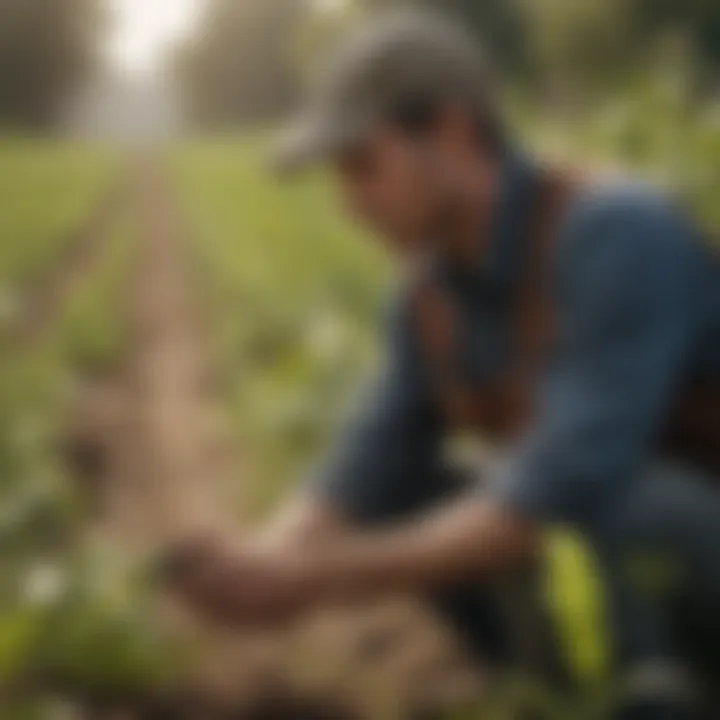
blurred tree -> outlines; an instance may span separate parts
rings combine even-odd
[[[681,3],[674,0],[633,0],[633,19],[635,28],[646,35],[671,35],[684,37],[696,63],[698,78],[705,87],[717,92],[717,79],[720,68],[720,4],[715,0],[686,0]]]
[[[0,124],[19,124],[40,127],[50,125],[56,117],[61,105],[96,66],[100,60],[98,50],[105,24],[105,12],[101,0],[0,0]]]
[[[493,57],[504,70],[512,72],[527,69],[526,37],[526,17],[518,0],[361,0],[362,5],[370,9],[379,9],[393,5],[420,5],[451,16],[470,28],[489,48]]]
[[[531,0],[522,0],[525,12],[532,26],[531,49],[542,75],[551,81],[552,89],[580,101],[633,81],[639,76],[668,74],[673,77],[682,76],[688,87],[713,91],[720,65],[720,5],[714,0],[687,0],[681,4],[673,0],[589,0],[579,3],[574,0],[545,0],[542,4]]]
[[[419,0],[419,2],[432,6],[440,6],[447,12],[456,16],[468,23],[490,48],[493,55],[507,71],[527,70],[527,35],[526,18],[522,13],[519,5],[516,1],[498,0],[479,2],[467,0]]]
[[[531,0],[520,0],[526,17],[532,28],[528,50],[534,62],[539,89],[550,96],[554,107],[561,110],[581,103],[597,91],[602,92],[619,78],[627,78],[640,51],[637,39],[630,36],[631,0],[589,0],[579,3],[574,0],[545,0],[542,4]]]
[[[422,5],[455,17],[474,31],[489,48],[503,75],[509,76],[511,88],[540,94],[546,106],[558,111],[589,109],[617,92],[630,92],[650,79],[679,81],[686,90],[712,92],[720,66],[720,4],[715,0],[585,0],[349,0],[334,3],[329,0],[264,0],[260,2],[240,2],[236,0],[206,0],[207,10],[196,37],[179,52],[177,66],[187,100],[196,118],[216,124],[267,119],[284,110],[296,96],[304,62],[347,30],[361,14],[394,5]]]
[[[308,5],[304,0],[264,0],[260,2],[238,2],[234,0],[208,0],[205,13],[197,33],[190,43],[180,48],[175,60],[175,69],[191,115],[203,125],[223,125],[268,119],[285,110],[296,98],[300,75],[293,52],[299,36],[299,28]]]
[[[715,0],[690,0],[680,3],[675,0],[568,0],[423,0],[361,0],[364,6],[372,8],[404,3],[426,5],[455,16],[478,32],[504,67],[523,79],[531,78],[532,86],[550,94],[559,107],[579,103],[625,83],[639,73],[657,73],[682,61],[683,70],[692,70],[702,89],[716,90],[718,70],[720,66],[720,4]],[[679,46],[685,54],[684,58],[676,51]],[[663,62],[657,63],[661,52]]]

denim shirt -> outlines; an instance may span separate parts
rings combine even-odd
[[[533,425],[517,442],[490,483],[489,492],[524,515],[542,520],[582,524],[596,511],[606,507],[654,454],[656,436],[682,379],[694,372],[720,380],[720,266],[708,245],[699,238],[686,217],[660,193],[643,185],[620,181],[582,190],[565,214],[553,257],[551,283],[557,338],[538,392],[539,411]],[[321,488],[353,517],[389,516],[429,495],[439,466],[444,426],[423,371],[425,363],[406,301],[401,297],[389,323],[387,363],[368,395],[366,403],[323,473]],[[460,308],[463,330],[459,361],[472,377],[487,383],[503,366],[511,349],[512,317],[538,170],[531,160],[514,154],[505,164],[501,200],[494,219],[489,243],[476,267],[445,268],[444,277]]]

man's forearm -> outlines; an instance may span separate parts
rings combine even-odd
[[[493,571],[509,567],[530,559],[538,549],[538,534],[534,525],[495,505],[478,499],[465,499],[420,519],[391,529],[350,534],[322,547],[315,547],[306,557],[308,570],[318,594],[318,599],[357,599],[362,596],[404,592],[430,591],[458,581],[480,579]]]
[[[534,525],[491,503],[468,497],[417,520],[383,530],[361,532],[345,525],[338,533],[328,533],[325,540],[306,543],[261,542],[257,545],[228,550],[208,543],[191,546],[191,565],[175,583],[176,589],[197,609],[214,618],[235,624],[282,621],[314,606],[330,603],[356,602],[391,594],[423,594],[459,582],[485,579],[493,570],[509,569],[532,558],[539,546],[538,533]],[[329,518],[338,517],[330,510]]]

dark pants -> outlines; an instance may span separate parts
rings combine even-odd
[[[684,677],[713,674],[720,664],[720,622],[715,618],[720,607],[720,491],[715,483],[684,470],[661,467],[652,470],[632,484],[607,513],[599,514],[592,528],[582,528],[597,562],[605,593],[608,639],[612,645],[613,675],[627,686],[628,697],[638,696],[641,711],[621,717],[686,718],[685,699],[690,692]],[[557,685],[567,682],[572,673],[563,661],[552,623],[540,596],[538,578],[543,569],[535,567],[508,581],[458,586],[431,601],[476,657],[485,664],[518,667],[539,674]],[[344,508],[362,525],[376,525],[410,517],[463,492],[467,484],[457,472],[442,471],[423,478],[411,478],[403,489],[395,489],[356,510],[352,506]],[[678,712],[666,710],[677,702]]]
[[[659,464],[650,469],[619,498],[591,532],[604,564],[618,674],[632,675],[638,668],[660,666],[686,673],[692,681],[692,690],[702,703],[712,708],[707,717],[720,717],[716,687],[720,674],[720,488],[718,480],[682,467]],[[680,689],[669,677],[662,688],[667,696]]]

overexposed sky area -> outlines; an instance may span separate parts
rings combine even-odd
[[[161,59],[167,45],[190,32],[197,19],[203,0],[109,0],[115,23],[108,47],[111,62],[120,69],[131,74],[144,75],[152,74]]]
[[[157,67],[168,44],[191,32],[202,10],[204,0],[109,0],[115,23],[108,47],[111,62],[121,70],[137,75],[151,75]],[[325,11],[335,11],[346,5],[349,0],[315,0],[317,7]],[[262,2],[262,0],[237,0],[237,2]]]

